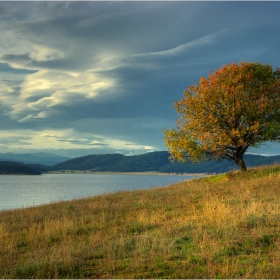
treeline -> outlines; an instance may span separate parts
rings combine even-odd
[[[41,175],[43,171],[44,172],[47,172],[47,170],[45,166],[36,164],[26,164],[17,162],[9,161],[0,161],[0,174],[3,175],[21,174],[24,175]]]
[[[110,154],[90,155],[76,158],[51,166],[46,166],[38,164],[27,164],[9,161],[0,161],[0,174],[15,174],[38,175],[49,171],[66,170],[90,170],[93,172],[101,171],[124,172],[138,172],[153,171],[165,173],[221,173],[229,171],[237,170],[238,166],[234,162],[226,160],[218,162],[213,160],[201,162],[200,164],[184,163],[171,163],[169,159],[169,153],[165,151],[159,152],[152,152],[141,155],[127,156],[120,154]],[[258,155],[252,155],[248,154],[244,158],[248,167],[278,164],[280,163],[280,156],[271,156],[267,157]]]
[[[167,152],[153,152],[147,154],[132,156],[125,156],[121,154],[110,154],[90,155],[73,159],[60,163],[49,168],[49,170],[61,170],[65,169],[70,170],[84,170],[101,171],[124,172],[135,172],[154,171],[158,171],[163,166],[169,163],[168,154]]]
[[[165,151],[153,152],[141,155],[131,156],[125,156],[121,154],[112,154],[90,155],[69,160],[58,164],[48,168],[50,170],[82,170],[101,171],[124,172],[135,172],[154,171],[168,173],[220,173],[238,169],[237,165],[233,162],[226,160],[218,162],[213,160],[209,161],[205,161],[199,164],[185,163],[177,163],[179,162],[171,163],[169,160],[169,153]],[[244,158],[248,167],[276,164],[280,162],[280,156],[272,156],[268,157],[257,155],[246,155]]]

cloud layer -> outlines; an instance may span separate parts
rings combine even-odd
[[[269,63],[274,67],[280,66],[279,50],[280,40],[280,2],[103,2],[74,2],[0,2],[0,29],[1,33],[0,50],[0,97],[1,123],[0,150],[33,149],[90,149],[94,152],[106,152],[141,153],[147,151],[164,149],[162,130],[174,125],[177,115],[172,107],[175,101],[182,98],[184,89],[190,84],[224,64],[242,60]]]

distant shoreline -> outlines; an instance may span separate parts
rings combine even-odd
[[[150,176],[154,175],[161,176],[195,176],[200,177],[207,176],[210,174],[204,173],[165,173],[153,171],[135,172],[121,172],[103,171],[99,171],[93,172],[88,170],[84,171],[76,170],[64,170],[60,171],[50,171],[47,173],[43,173],[46,174],[92,174],[117,175],[139,175]]]

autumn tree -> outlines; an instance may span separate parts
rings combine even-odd
[[[269,64],[264,65],[257,63],[249,63],[243,62],[239,64],[234,63],[223,66],[215,72],[211,72],[207,78],[202,77],[199,83],[189,86],[184,93],[184,97],[181,101],[177,101],[174,106],[180,117],[177,122],[176,128],[171,128],[169,131],[165,129],[165,141],[172,160],[198,162],[204,159],[214,159],[219,160],[226,159],[234,161],[239,167],[242,172],[247,170],[243,157],[245,153],[250,146],[257,147],[267,141],[280,141],[280,69],[274,71]]]

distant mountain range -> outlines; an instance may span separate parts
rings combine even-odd
[[[159,152],[152,152],[141,155],[131,156],[125,156],[121,154],[110,154],[90,155],[68,160],[55,165],[49,168],[49,170],[90,170],[94,172],[99,171],[126,172],[134,172],[153,171],[169,173],[220,173],[238,169],[237,165],[234,162],[226,160],[219,162],[213,160],[209,161],[205,161],[199,164],[185,163],[171,163],[169,160],[169,153],[165,151]],[[280,156],[271,156],[267,157],[258,155],[247,154],[244,158],[247,165],[249,167],[280,163]]]
[[[0,153],[0,161],[11,161],[20,162],[28,164],[40,164],[48,166],[51,166],[70,159],[67,157],[60,156],[53,154],[49,153],[37,152],[39,153],[35,153],[29,154],[31,153],[24,154],[4,153]]]
[[[136,172],[153,171],[167,173],[221,173],[238,169],[237,165],[234,162],[226,160],[219,162],[213,160],[201,162],[200,164],[184,163],[171,163],[169,160],[169,153],[165,151],[158,152],[152,152],[141,155],[127,156],[120,154],[108,154],[90,155],[71,159],[51,154],[40,153],[34,154],[14,154],[10,153],[4,154],[0,154],[0,174],[40,174],[44,172],[62,170],[90,170],[93,172],[101,171],[124,172]],[[280,156],[265,156],[249,154],[244,157],[247,167],[252,167],[265,165],[280,164]]]

